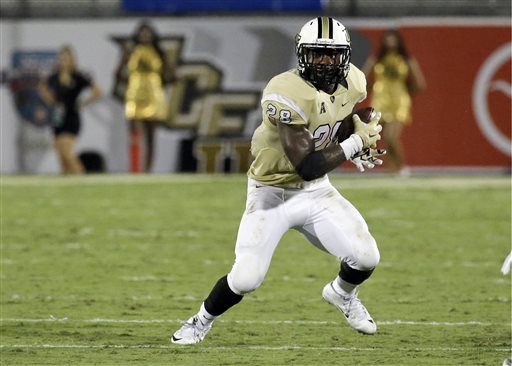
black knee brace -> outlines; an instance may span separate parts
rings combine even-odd
[[[367,271],[363,271],[355,269],[351,267],[344,261],[341,262],[339,275],[343,280],[349,283],[354,285],[358,285],[365,281],[374,272],[374,268]]]

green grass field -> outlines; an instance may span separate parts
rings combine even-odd
[[[511,177],[441,177],[396,179],[366,175],[333,176],[332,183],[360,209],[380,247],[381,263],[359,294],[380,327],[375,336],[359,335],[348,326],[340,313],[321,298],[322,287],[338,273],[338,261],[310,245],[292,230],[281,241],[263,286],[218,320],[203,343],[193,346],[170,345],[169,337],[198,307],[216,280],[230,270],[238,225],[245,203],[245,176],[196,176],[1,177],[1,365],[401,365],[500,365],[511,353],[511,276],[502,276],[499,269],[511,246]]]

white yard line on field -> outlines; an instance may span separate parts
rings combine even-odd
[[[125,344],[94,344],[90,345],[86,344],[1,344],[0,349],[15,348],[42,349],[60,349],[64,348],[69,349],[170,349],[182,347],[182,346],[158,344],[135,344],[131,345]],[[291,350],[308,350],[331,351],[361,351],[365,352],[372,351],[382,351],[382,348],[342,347],[325,347],[303,346],[294,345],[272,346],[260,346],[239,345],[235,346],[203,346],[202,349],[215,350],[238,350],[242,349],[253,350],[282,351]],[[409,347],[411,348],[401,347],[397,351],[408,352],[422,352],[444,351],[461,352],[474,351],[475,347]],[[509,348],[495,348],[487,350],[495,352],[510,352]]]
[[[44,319],[16,318],[0,318],[0,323],[5,322],[23,322],[32,323],[55,322],[84,323],[113,323],[128,324],[132,323],[139,324],[166,323],[183,323],[185,320],[157,319],[108,319],[104,318],[82,319],[56,318],[50,315],[50,318]],[[405,325],[424,326],[480,326],[503,325],[489,322],[472,321],[462,322],[419,321],[388,320],[377,321],[377,324],[383,326]],[[294,320],[227,320],[219,319],[218,322],[223,323],[250,324],[275,325],[275,324],[294,325],[335,325],[339,323],[335,321]]]

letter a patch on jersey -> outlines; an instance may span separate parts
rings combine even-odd
[[[325,113],[326,111],[325,107],[325,103],[323,102],[321,102],[321,106],[319,114]]]

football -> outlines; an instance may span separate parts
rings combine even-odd
[[[362,122],[367,123],[375,116],[376,112],[372,107],[365,107],[367,108],[362,108],[355,111],[344,118],[336,134],[338,142],[341,142],[348,138],[352,134],[354,133],[354,124],[352,118],[353,114],[357,114],[360,118]]]

